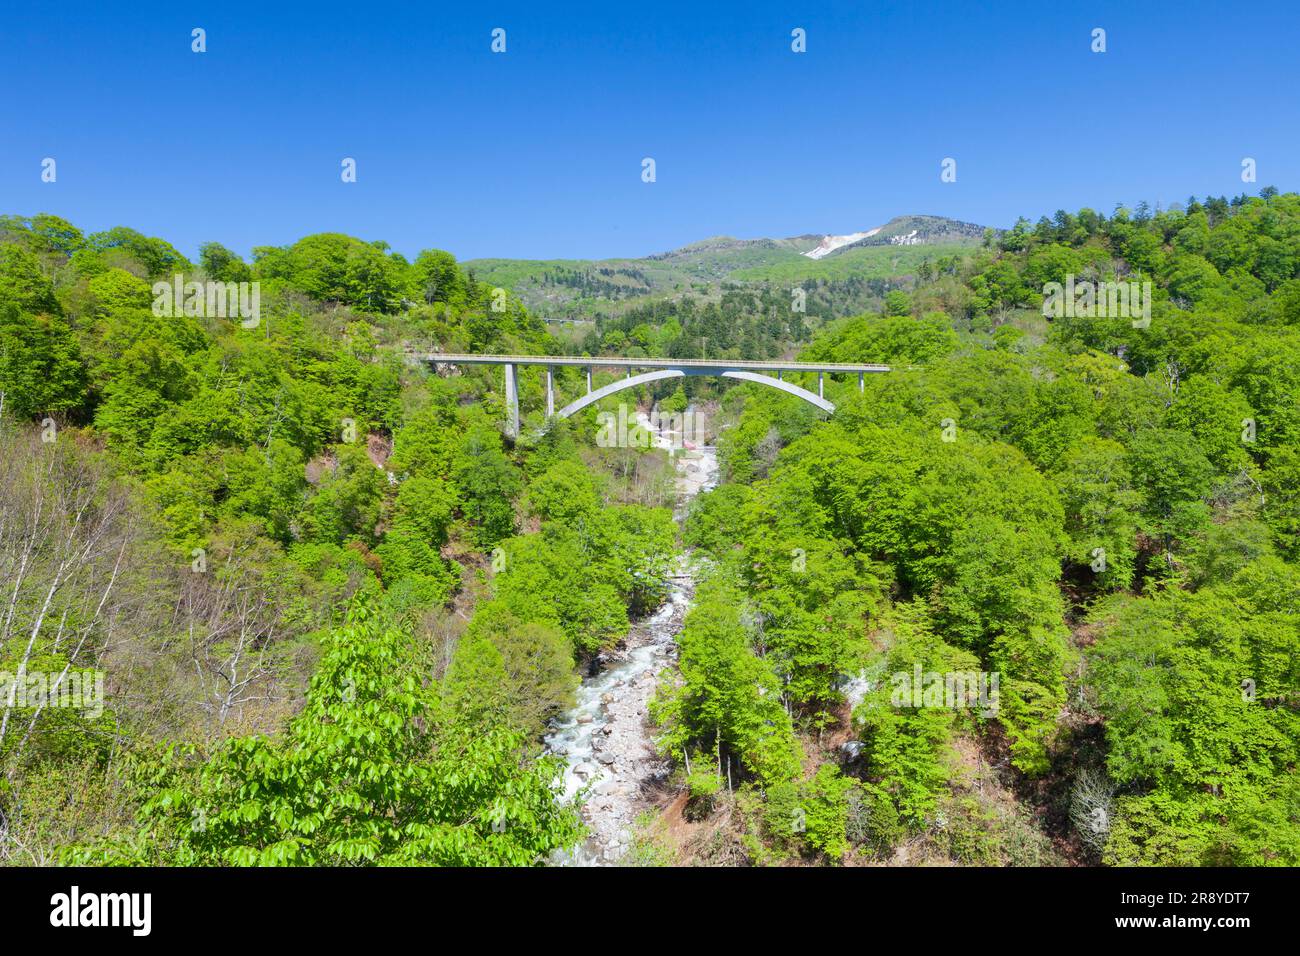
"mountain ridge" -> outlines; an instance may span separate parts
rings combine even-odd
[[[799,236],[740,238],[720,234],[647,256],[598,259],[517,259],[491,258],[467,260],[464,264],[479,280],[510,289],[528,306],[546,315],[570,317],[593,310],[616,309],[649,297],[679,294],[706,286],[716,294],[724,283],[779,282],[824,278],[898,281],[912,274],[925,258],[970,250],[981,242],[987,227],[935,215],[903,215],[866,230],[836,235],[806,233]]]
[[[666,260],[702,252],[749,248],[793,249],[808,258],[819,259],[844,249],[866,245],[937,245],[980,240],[988,226],[931,214],[908,214],[894,217],[885,223],[862,231],[840,235],[811,233],[785,238],[761,237],[746,239],[725,235],[713,236],[662,252],[639,257],[650,260]]]

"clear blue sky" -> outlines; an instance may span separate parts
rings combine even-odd
[[[0,15],[0,58],[7,80],[0,108],[0,212],[55,212],[92,231],[121,223],[169,240],[189,256],[211,238],[240,252],[326,230],[385,240],[407,255],[436,246],[462,257],[600,257],[649,254],[719,233],[747,237],[859,231],[904,213],[935,213],[997,226],[1087,204],[1108,213],[1118,201],[1178,202],[1188,196],[1300,188],[1300,4],[1289,2],[958,3],[954,2],[528,4],[144,2],[7,3]],[[1258,161],[1258,183],[1242,185],[1239,164],[1246,155]],[[40,161],[48,155],[58,162],[58,182],[40,183]],[[340,159],[357,159],[358,183],[340,183]],[[958,182],[939,182],[942,158],[958,160]],[[190,30],[205,27],[209,52],[192,54]],[[1107,29],[1107,53],[1090,53],[1092,28]],[[494,27],[508,31],[505,55],[489,52]],[[656,158],[658,182],[640,182],[644,156]],[[807,53],[789,50],[794,27],[807,29]]]

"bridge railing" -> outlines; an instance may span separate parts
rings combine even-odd
[[[425,361],[446,364],[473,364],[565,366],[608,368],[684,368],[806,372],[846,373],[850,372],[879,373],[892,371],[892,367],[884,364],[863,363],[808,362],[774,360],[688,359],[592,356],[554,356],[421,352],[412,352],[421,355]]]

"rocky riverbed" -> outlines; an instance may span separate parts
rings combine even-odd
[[[682,555],[671,581],[668,599],[653,615],[634,624],[626,640],[616,649],[602,656],[600,672],[582,682],[575,707],[553,723],[545,742],[549,751],[565,757],[564,788],[568,800],[587,787],[583,813],[592,834],[584,845],[556,862],[574,865],[607,865],[617,862],[628,849],[636,816],[649,805],[646,793],[669,773],[669,763],[657,756],[647,710],[660,672],[676,660],[676,641],[692,597],[691,555]],[[665,430],[654,435],[655,446],[677,450],[674,460],[678,473],[676,518],[681,521],[691,497],[717,483],[718,467],[713,447],[683,448],[678,436]]]

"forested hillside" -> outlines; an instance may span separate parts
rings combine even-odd
[[[1028,221],[961,254],[866,248],[807,264],[837,271],[805,289],[807,310],[775,271],[735,283],[717,296],[649,303],[603,317],[591,336],[557,340],[521,302],[435,249],[408,260],[382,243],[323,233],[242,258],[212,242],[194,264],[166,242],[122,227],[88,235],[54,215],[0,218],[0,670],[25,691],[0,700],[0,863],[541,865],[582,840],[583,824],[541,739],[583,679],[665,598],[671,562],[691,548],[698,585],[649,713],[670,774],[648,804],[629,862],[731,864],[1300,864],[1300,195],[1264,195]],[[523,375],[523,437],[507,440],[500,370],[427,365],[413,357],[440,350],[525,354],[570,352],[888,362],[891,373],[826,381],[833,417],[770,389],[693,378],[607,399],[710,410],[727,481],[694,500],[678,542],[670,455],[651,447],[599,447],[596,414],[545,422],[539,376]],[[1049,284],[1151,282],[1149,317],[1042,314]],[[260,283],[256,317],[160,308],[157,288],[185,282]],[[874,253],[906,253],[910,269],[881,286],[851,263]],[[977,675],[978,700],[930,698],[933,675]],[[99,707],[58,706],[53,688],[104,682]],[[580,368],[556,372],[561,398],[583,391]],[[841,293],[879,304],[847,318]]]
[[[703,240],[671,251],[636,259],[582,260],[531,260],[479,259],[464,264],[482,280],[511,289],[533,313],[573,333],[564,337],[590,349],[609,325],[625,321],[631,312],[666,311],[683,305],[694,308],[719,307],[747,322],[767,313],[766,307],[737,312],[735,294],[739,292],[785,299],[777,308],[783,314],[791,313],[789,298],[791,287],[801,287],[808,296],[808,317],[841,317],[875,309],[885,293],[907,283],[925,263],[941,269],[946,261],[963,257],[979,245],[984,227],[931,216],[898,217],[857,243],[837,248],[824,258],[808,258],[821,236],[743,240],[724,236]]]
[[[1204,201],[1152,215],[1145,206],[1106,218],[1088,210],[1015,226],[961,277],[920,283],[883,313],[837,322],[801,353],[804,359],[895,362],[894,373],[827,387],[839,408],[829,422],[766,391],[746,397],[721,446],[732,481],[698,500],[687,536],[716,559],[716,572],[682,633],[682,674],[661,691],[668,747],[733,755],[756,783],[730,836],[750,853],[814,854],[905,862],[929,858],[988,863],[1100,860],[1115,865],[1296,864],[1300,859],[1300,204],[1300,197],[1265,191],[1265,198]],[[1137,279],[1154,283],[1150,322],[1125,318],[1043,319],[1044,284]],[[899,706],[897,674],[998,674],[997,707]],[[718,787],[701,780],[697,800]]]
[[[555,800],[554,761],[540,758],[539,728],[571,695],[578,665],[619,636],[656,594],[656,568],[675,547],[658,464],[617,462],[612,451],[579,448],[563,425],[512,447],[501,436],[500,384],[486,372],[439,377],[404,361],[404,347],[543,353],[552,343],[516,301],[475,282],[445,252],[427,251],[410,263],[382,246],[339,235],[314,235],[286,248],[259,249],[250,265],[213,243],[193,265],[165,242],[122,228],[87,236],[57,217],[5,218],[0,239],[0,573],[0,669],[21,688],[68,687],[76,676],[103,675],[102,707],[57,707],[58,696],[7,691],[0,731],[0,860],[19,862],[536,864],[580,835],[578,816]],[[259,320],[156,314],[152,282],[260,281]]]

